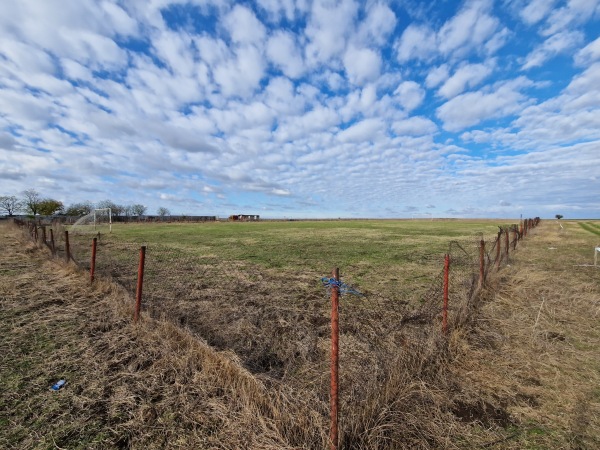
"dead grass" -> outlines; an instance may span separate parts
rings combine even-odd
[[[141,325],[131,325],[131,303],[125,292],[107,281],[90,288],[85,275],[48,257],[31,244],[23,245],[13,230],[0,227],[0,343],[9,350],[0,367],[3,389],[0,396],[0,448],[208,448],[231,449],[327,448],[328,366],[328,307],[318,286],[287,292],[284,284],[307,285],[302,274],[272,270],[254,271],[250,265],[232,265],[227,268],[230,281],[224,293],[218,284],[198,286],[196,302],[182,304],[174,293],[172,314],[154,319],[145,314]],[[408,315],[405,305],[386,309],[389,297],[372,295],[362,302],[344,298],[341,343],[341,449],[458,448],[600,448],[600,393],[599,332],[596,325],[600,310],[598,270],[585,266],[594,237],[575,224],[564,223],[565,229],[560,233],[552,223],[542,223],[512,257],[511,265],[501,270],[461,316],[447,341],[440,336],[438,322],[403,321]],[[58,378],[66,378],[69,384],[58,393],[47,390]],[[462,290],[472,281],[467,278],[456,281]]]

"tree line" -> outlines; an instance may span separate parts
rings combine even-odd
[[[23,213],[34,216],[39,215],[45,216],[62,215],[77,217],[89,214],[95,209],[103,209],[110,208],[113,216],[123,216],[127,217],[132,216],[143,217],[146,213],[147,207],[141,204],[125,205],[119,205],[110,200],[104,200],[95,204],[89,201],[74,203],[66,207],[62,202],[51,198],[44,198],[39,192],[34,189],[29,189],[22,192],[22,196],[18,197],[13,195],[7,196],[0,196],[0,212],[8,216],[13,216],[19,213]],[[159,207],[156,214],[162,217],[170,215],[170,211],[164,207]]]

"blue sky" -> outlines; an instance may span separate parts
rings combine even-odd
[[[254,2],[161,0],[102,1],[82,0],[4,0],[0,20],[0,195],[18,195],[29,187],[67,204],[108,199],[120,204],[143,203],[151,214],[162,205],[173,213],[223,215],[239,213],[276,217],[503,217],[533,216],[600,217],[600,0],[365,1],[258,0]]]

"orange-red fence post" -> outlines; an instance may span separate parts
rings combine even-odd
[[[513,250],[516,250],[518,238],[518,232],[517,225],[515,225],[513,229],[514,240],[513,241]]]
[[[444,273],[443,296],[442,323],[442,331],[445,336],[448,331],[448,306],[449,284],[450,255],[446,254],[444,258]]]
[[[137,286],[136,293],[136,301],[134,315],[134,322],[137,323],[139,319],[139,316],[141,308],[142,294],[143,281],[145,258],[146,246],[142,246],[140,249],[138,272]]]
[[[97,239],[95,236],[92,241],[92,251],[91,255],[90,272],[90,282],[93,283],[95,275],[96,256],[97,246]]]
[[[66,257],[66,261],[69,262],[71,258],[70,248],[68,231],[66,229],[64,233],[65,239],[65,247]]]
[[[337,450],[339,441],[338,432],[339,398],[339,286],[335,285],[331,285],[331,378],[330,401],[330,421],[330,446],[331,450]],[[336,282],[339,281],[339,268],[333,269],[333,277]]]
[[[479,288],[483,288],[485,281],[485,241],[481,238],[480,245],[480,256],[479,277]]]

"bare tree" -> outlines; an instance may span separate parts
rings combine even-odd
[[[132,205],[131,208],[133,215],[137,216],[139,220],[145,213],[147,208],[143,205],[139,204],[134,204],[136,205]]]
[[[39,213],[39,209],[41,201],[42,201],[40,193],[33,189],[29,189],[22,192],[25,198],[23,203],[27,212],[35,216]]]
[[[21,209],[22,204],[16,196],[0,196],[0,210],[4,211],[8,216],[13,216],[15,212]]]
[[[164,218],[166,216],[170,215],[170,210],[165,207],[159,207],[157,211],[157,213],[159,216]]]

